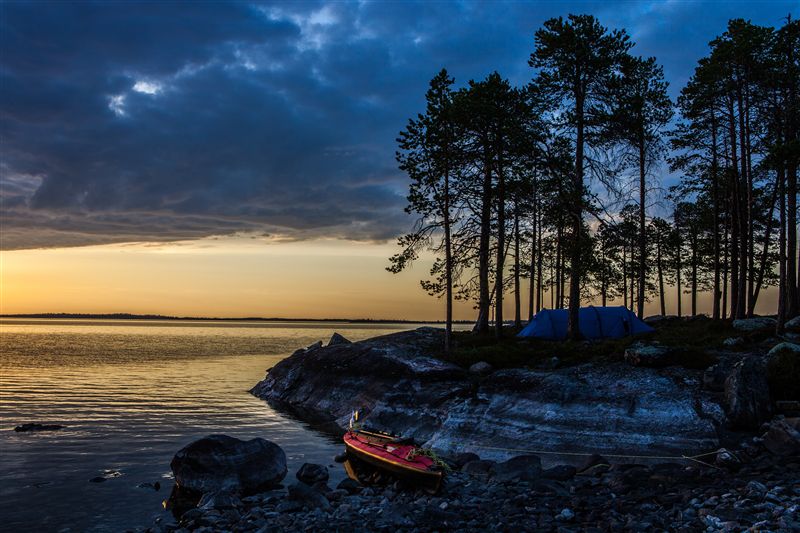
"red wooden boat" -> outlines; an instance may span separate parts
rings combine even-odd
[[[443,476],[442,470],[431,457],[419,454],[421,449],[404,439],[378,432],[361,429],[351,429],[344,436],[344,441],[348,457],[361,461],[415,485],[420,486],[435,493],[439,490]]]

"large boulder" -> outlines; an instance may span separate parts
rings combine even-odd
[[[727,414],[731,425],[734,429],[755,430],[769,417],[771,409],[770,397],[766,371],[766,365],[762,359],[754,357],[748,357],[738,362],[733,368],[725,383],[725,398],[727,406]]]
[[[298,480],[310,486],[318,482],[327,482],[329,478],[329,474],[327,469],[325,466],[311,463],[304,463],[296,474]]]
[[[170,463],[177,485],[183,489],[203,493],[226,491],[245,493],[251,493],[270,488],[280,483],[287,473],[286,455],[278,445],[261,438],[244,441],[225,435],[211,435],[191,443],[177,452]]]
[[[484,376],[489,374],[493,371],[493,367],[488,363],[484,361],[480,361],[473,364],[469,367],[469,373],[473,375],[480,376]]]
[[[777,322],[775,318],[769,317],[755,317],[753,318],[737,319],[733,321],[733,328],[738,331],[745,332],[751,332],[770,329],[775,329]]]

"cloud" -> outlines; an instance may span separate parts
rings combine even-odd
[[[120,3],[5,3],[0,18],[0,189],[3,249],[83,245],[118,242],[159,242],[243,233],[279,235],[291,239],[330,237],[365,240],[387,240],[410,227],[403,211],[406,182],[394,163],[394,139],[408,118],[421,110],[428,79],[444,66],[462,83],[498,70],[516,83],[525,83],[531,74],[526,62],[536,30],[546,18],[569,12],[565,4],[429,3],[191,3]],[[685,76],[716,31],[708,32],[692,13],[698,4],[641,9],[637,4],[581,4],[581,10],[596,13],[605,24],[640,25],[640,44],[649,52],[667,50],[667,75]],[[671,50],[677,32],[692,37],[679,56]],[[782,14],[787,8],[776,2],[767,10]],[[708,14],[718,8],[711,4],[699,8]]]

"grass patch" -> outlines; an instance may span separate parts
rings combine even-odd
[[[493,333],[481,335],[467,331],[453,332],[454,349],[450,355],[438,354],[441,358],[465,368],[479,361],[485,361],[497,368],[511,368],[545,366],[556,356],[560,365],[573,365],[590,362],[605,362],[622,361],[626,347],[637,341],[656,342],[675,350],[675,364],[687,368],[704,369],[716,362],[716,357],[707,350],[721,348],[725,338],[741,335],[732,328],[731,321],[716,321],[704,317],[668,320],[654,326],[655,332],[634,337],[593,341],[552,341],[537,339],[519,339],[515,337],[517,330],[513,328],[504,328],[504,338],[498,341]]]

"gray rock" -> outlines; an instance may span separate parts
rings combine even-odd
[[[478,460],[469,462],[462,467],[461,471],[471,476],[480,478],[485,480],[489,478],[492,473],[493,467],[497,464],[493,461],[489,460]]]
[[[322,341],[316,341],[318,342],[312,344],[305,348],[305,352],[310,352],[315,351],[323,347],[323,345]]]
[[[288,489],[289,500],[297,501],[310,508],[329,509],[330,507],[330,503],[324,494],[310,487],[304,483],[301,482],[290,485]]]
[[[766,374],[766,365],[763,360],[753,357],[748,357],[737,363],[725,383],[725,398],[727,406],[727,414],[731,425],[734,429],[757,430],[763,422],[769,418],[771,407],[769,391]]]
[[[276,511],[280,513],[292,513],[297,512],[303,510],[303,502],[296,500],[286,500],[279,503],[276,507]]]
[[[745,491],[748,495],[753,496],[763,497],[766,492],[767,494],[768,488],[764,484],[759,482],[755,480],[751,480],[746,484]]]
[[[542,471],[542,478],[559,481],[567,481],[573,478],[576,474],[577,470],[574,466],[568,465],[558,465]]]
[[[763,437],[763,444],[768,451],[775,455],[782,456],[800,455],[800,418],[788,418],[775,420],[771,423],[768,430]]]
[[[514,457],[504,462],[495,464],[491,469],[491,478],[499,482],[524,481],[536,481],[540,476],[542,471],[540,458],[538,456],[529,454]]]
[[[715,456],[715,463],[720,466],[727,468],[738,468],[741,464],[741,462],[735,454],[724,448],[720,448],[717,452]]]
[[[337,490],[344,490],[351,494],[355,494],[360,493],[363,489],[362,485],[357,481],[350,478],[344,478],[337,486]]]
[[[475,363],[469,367],[469,373],[473,375],[482,376],[490,374],[493,370],[493,366],[483,360],[479,362]]]
[[[753,318],[737,319],[733,321],[733,328],[738,331],[747,332],[751,332],[770,329],[775,329],[777,322],[774,318],[768,317],[755,317]]]
[[[204,494],[197,505],[199,509],[207,510],[216,509],[228,509],[240,507],[243,503],[237,495],[228,490],[221,490]]]
[[[724,346],[729,348],[736,347],[740,346],[744,344],[744,339],[741,337],[729,337],[731,338],[726,338],[723,342]]]
[[[788,342],[781,342],[770,349],[767,355],[768,359],[778,356],[785,353],[791,354],[796,356],[800,356],[800,345]]]
[[[326,483],[329,478],[329,474],[327,468],[322,465],[308,463],[304,463],[296,474],[297,479],[310,486],[320,482]]]
[[[649,344],[639,341],[634,343],[625,350],[624,355],[625,361],[633,366],[654,367],[659,367],[668,366],[672,360],[671,356],[673,352],[669,348],[656,344]]]
[[[211,435],[193,442],[177,452],[170,464],[176,481],[182,488],[200,493],[205,493],[226,490],[249,493],[267,489],[276,485],[285,477],[287,470],[285,453],[278,445],[261,438],[244,441],[224,435]]]
[[[327,346],[333,346],[345,344],[351,344],[351,341],[346,338],[337,332],[334,332],[329,341]]]
[[[800,333],[800,315],[787,321],[784,325],[786,331],[796,333]]]

